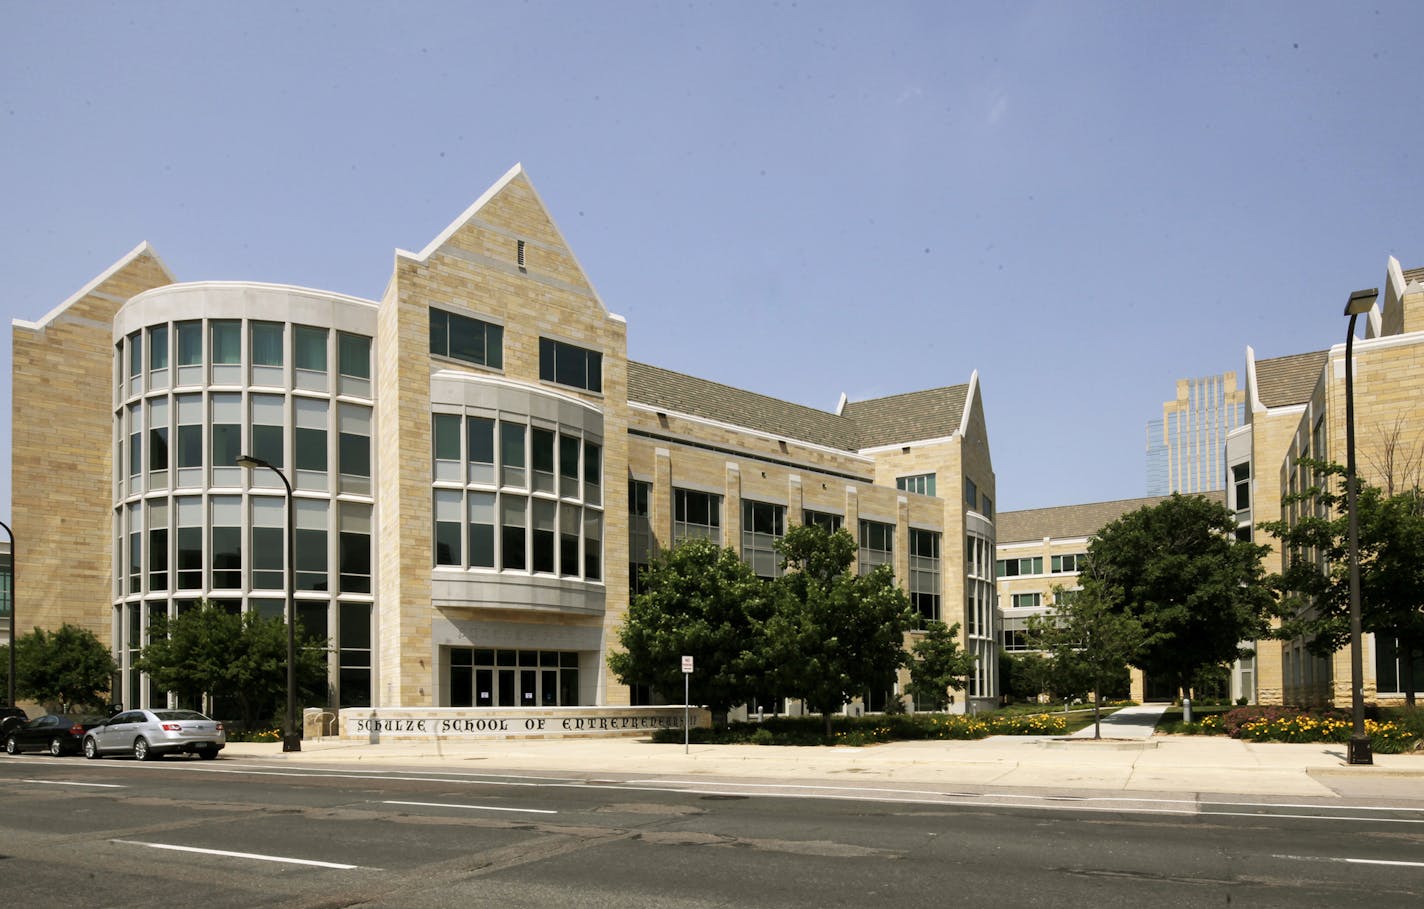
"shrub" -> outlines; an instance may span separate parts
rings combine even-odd
[[[970,740],[992,735],[1057,735],[1066,732],[1067,722],[1061,714],[1001,715],[971,716],[921,713],[913,715],[889,714],[860,717],[833,717],[830,737],[825,735],[822,718],[814,716],[769,718],[759,723],[734,723],[723,729],[692,729],[688,739],[701,744],[746,744],[790,746],[841,745],[859,746],[892,741],[921,740]],[[658,730],[652,738],[659,743],[680,743],[683,739],[682,729]]]

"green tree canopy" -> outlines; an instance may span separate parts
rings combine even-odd
[[[99,708],[105,703],[117,666],[108,648],[103,645],[92,631],[66,623],[50,633],[39,628],[19,637],[15,644],[17,696],[30,698],[45,704],[57,704],[60,713],[82,708]]]
[[[705,540],[688,540],[657,555],[644,574],[644,591],[634,596],[618,636],[623,649],[608,654],[609,667],[622,684],[648,684],[668,698],[679,695],[684,684],[680,657],[693,656],[695,670],[687,681],[690,699],[721,715],[756,694],[763,674],[757,620],[765,601],[765,586],[735,552]]]
[[[1301,464],[1316,471],[1317,484],[1283,498],[1284,505],[1298,505],[1298,519],[1264,522],[1260,525],[1281,542],[1285,568],[1268,580],[1279,598],[1284,619],[1278,636],[1288,639],[1305,638],[1309,650],[1324,657],[1350,643],[1348,533],[1344,470],[1339,464],[1302,460]],[[1376,486],[1362,484],[1357,488],[1356,505],[1358,521],[1362,630],[1400,640],[1401,685],[1411,706],[1417,686],[1412,655],[1424,645],[1424,494],[1418,487],[1388,495]]]
[[[197,703],[204,694],[231,700],[236,706],[244,730],[273,722],[284,708],[286,695],[287,633],[285,622],[277,618],[264,618],[254,610],[240,616],[204,601],[173,618],[161,620],[150,632],[150,642],[135,665],[149,676],[159,689],[177,692],[184,702]],[[326,659],[323,642],[313,640],[298,627],[296,657],[298,690],[308,697],[315,695],[325,702]]]
[[[775,545],[788,572],[773,582],[772,612],[766,623],[767,654],[777,688],[787,696],[802,699],[810,710],[821,713],[829,736],[832,714],[854,697],[873,687],[905,662],[904,635],[913,622],[909,598],[896,585],[889,566],[880,566],[864,576],[848,573],[857,555],[856,541],[843,529],[832,534],[817,526],[794,527]]]
[[[1112,589],[1093,576],[1091,560],[1089,570],[1080,575],[1082,589],[1069,592],[1060,587],[1054,589],[1054,611],[1046,615],[1028,618],[1028,639],[1031,645],[1045,652],[1050,663],[1050,679],[1063,689],[1075,693],[1091,689],[1094,697],[1094,738],[1101,738],[1100,719],[1104,693],[1114,687],[1130,663],[1138,658],[1144,643],[1143,624],[1112,600]]]
[[[949,688],[966,688],[966,678],[974,669],[975,657],[961,648],[958,639],[959,624],[948,626],[938,621],[930,621],[927,626],[925,635],[914,643],[911,648],[909,692],[918,699],[931,702],[937,711],[946,708]]]
[[[1176,688],[1186,687],[1200,667],[1229,662],[1239,657],[1242,642],[1267,637],[1274,604],[1260,561],[1269,548],[1235,539],[1235,516],[1221,505],[1201,496],[1175,494],[1160,503],[1131,512],[1108,524],[1089,542],[1086,575],[1090,578],[1099,602],[1139,623],[1143,641],[1130,662],[1149,675],[1170,682]]]

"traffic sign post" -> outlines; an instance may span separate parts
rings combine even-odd
[[[689,707],[689,690],[690,676],[694,670],[694,658],[688,654],[681,657],[681,668],[684,675],[684,722],[685,754],[690,753]]]

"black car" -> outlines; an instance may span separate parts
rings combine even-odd
[[[5,737],[5,752],[10,755],[18,755],[25,751],[42,750],[56,756],[79,753],[86,731],[103,722],[103,718],[95,716],[71,716],[55,714],[48,714],[29,721],[7,733]]]
[[[13,729],[23,725],[28,719],[26,712],[22,709],[17,707],[0,707],[0,742]]]

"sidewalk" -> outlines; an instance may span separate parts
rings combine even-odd
[[[1147,739],[1152,737],[1157,723],[1168,708],[1166,704],[1146,704],[1120,708],[1112,713],[1101,717],[1100,725],[1101,737],[1120,739]],[[1076,739],[1095,739],[1095,726],[1091,723],[1069,736]]]
[[[612,738],[364,743],[333,740],[303,742],[303,752],[283,754],[279,743],[231,743],[222,754],[226,760],[255,764],[279,763],[341,766],[345,769],[397,767],[470,774],[549,775],[592,780],[699,780],[734,779],[742,782],[824,784],[861,790],[890,785],[912,788],[1054,788],[1109,793],[1339,798],[1360,796],[1424,801],[1424,754],[1376,755],[1374,766],[1346,765],[1344,744],[1255,744],[1219,736],[1157,736],[1127,739],[1103,739],[996,736],[976,741],[913,741],[861,747],[784,747],[745,745],[704,745],[654,744],[642,738]]]

